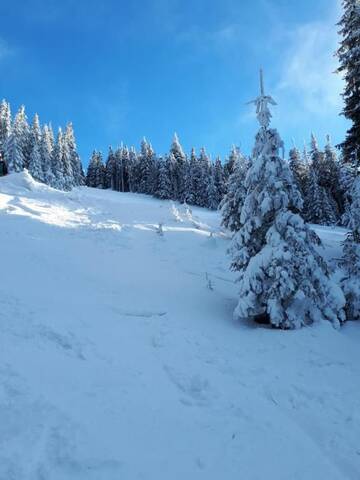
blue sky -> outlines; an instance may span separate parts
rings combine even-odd
[[[185,149],[205,147],[213,156],[226,154],[232,144],[240,144],[245,153],[249,153],[257,127],[252,108],[245,104],[258,93],[258,68],[264,67],[266,89],[278,101],[273,122],[289,148],[293,139],[301,147],[313,129],[321,141],[330,132],[334,142],[342,140],[347,124],[338,114],[341,109],[342,79],[333,74],[336,64],[333,54],[338,40],[335,24],[341,12],[339,0],[254,0],[250,2],[237,0],[140,0],[135,2],[110,0],[30,0],[26,2],[15,0],[11,2],[0,2],[0,96],[7,98],[15,111],[22,102],[26,105],[29,118],[37,110],[43,123],[51,121],[54,127],[73,121],[80,153],[85,165],[92,150],[96,148],[106,152],[109,144],[116,145],[122,142],[137,146],[144,135],[150,140],[157,152],[162,153],[168,149],[174,130],[178,134]]]

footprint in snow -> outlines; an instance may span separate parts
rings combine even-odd
[[[205,406],[209,405],[211,396],[213,397],[208,380],[198,375],[193,375],[189,377],[186,376],[172,367],[165,365],[164,369],[172,383],[186,396],[179,399],[184,405],[191,406]]]

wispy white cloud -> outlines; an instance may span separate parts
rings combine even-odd
[[[341,76],[334,73],[337,67],[337,62],[334,55],[337,45],[337,36],[334,24],[331,20],[327,22],[312,23],[300,26],[295,32],[285,55],[281,78],[276,89],[279,96],[291,95],[296,99],[301,99],[302,109],[315,114],[324,116],[331,112],[338,110],[341,106],[341,99],[340,94],[343,87],[343,82]]]
[[[342,76],[335,73],[338,65],[335,55],[339,40],[336,25],[341,15],[341,6],[339,0],[334,0],[329,7],[327,17],[321,20],[300,25],[292,31],[284,31],[283,42],[287,45],[283,52],[283,59],[280,65],[280,78],[271,92],[275,97],[279,105],[276,109],[274,124],[288,137],[294,137],[299,145],[305,137],[306,141],[311,131],[316,131],[321,139],[327,133],[331,133],[335,141],[341,141],[347,126],[346,120],[339,116],[343,103],[341,95],[344,86]]]

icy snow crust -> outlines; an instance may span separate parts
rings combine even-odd
[[[233,282],[235,275],[229,273],[226,252],[230,241],[220,229],[220,214],[199,208],[187,211],[181,206],[139,195],[79,188],[65,194],[35,182],[25,173],[0,178],[0,243],[1,247],[0,322],[0,480],[127,480],[138,479],[275,480],[360,479],[360,322],[350,322],[337,331],[326,321],[298,331],[277,331],[234,321],[231,315],[237,303],[237,287]],[[324,254],[330,259],[340,257],[345,230],[323,227],[315,228],[325,244]]]

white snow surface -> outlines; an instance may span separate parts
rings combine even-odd
[[[0,274],[0,480],[117,480],[121,479],[170,480],[264,480],[360,479],[360,322],[350,322],[337,331],[327,321],[296,331],[279,331],[233,320],[232,314],[237,302],[237,290],[226,253],[230,239],[220,229],[220,214],[196,207],[186,214],[185,207],[139,195],[80,188],[64,193],[34,182],[26,172],[0,178]],[[324,253],[329,259],[339,257],[345,230],[322,227],[315,229],[325,243]],[[157,233],[162,222],[163,236]]]

